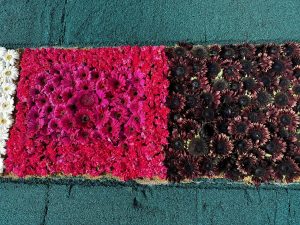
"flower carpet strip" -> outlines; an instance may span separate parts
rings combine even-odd
[[[18,71],[17,67],[19,56],[18,52],[14,50],[8,50],[4,47],[0,47],[0,173],[3,173],[4,167],[4,160],[6,153],[6,143],[9,136],[9,130],[13,122],[13,116],[12,116],[14,109],[14,96],[16,88],[15,84],[18,78]]]
[[[10,133],[10,137],[7,143],[6,173],[23,177],[27,175],[45,176],[58,174],[75,176],[80,175],[97,176],[109,174],[123,180],[141,178],[166,177],[166,169],[163,163],[165,158],[163,148],[167,143],[168,132],[167,125],[167,117],[169,110],[166,105],[169,82],[167,78],[168,67],[167,60],[163,47],[133,47],[125,46],[116,48],[72,49],[57,49],[53,48],[39,49],[25,49],[20,64],[22,69],[17,90],[16,120]]]
[[[170,73],[169,77],[170,83],[168,102],[171,111],[169,117],[169,147],[166,152],[165,164],[168,169],[167,178],[173,181],[203,177],[224,177],[236,180],[246,179],[255,183],[270,181],[285,181],[289,182],[299,178],[300,172],[299,122],[300,100],[300,85],[299,81],[300,73],[300,46],[295,43],[287,43],[282,45],[268,44],[255,46],[250,44],[218,46],[214,45],[205,47],[187,44],[181,44],[175,47],[165,49],[169,60]]]

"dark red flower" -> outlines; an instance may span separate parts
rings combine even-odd
[[[288,157],[286,157],[277,163],[277,164],[275,168],[276,177],[281,180],[283,179],[289,182],[294,181],[292,180],[300,175],[300,170],[298,166],[295,162],[295,161]]]
[[[200,137],[196,137],[191,140],[188,147],[188,151],[193,155],[198,156],[208,156],[209,151],[208,144],[206,139]]]
[[[224,157],[228,156],[232,151],[233,149],[233,145],[229,138],[229,137],[224,134],[219,134],[213,138],[212,145],[212,150],[214,155]]]
[[[248,134],[249,138],[253,141],[254,145],[259,146],[261,146],[265,144],[270,138],[270,134],[266,126],[262,124],[256,123],[254,123],[249,126]]]

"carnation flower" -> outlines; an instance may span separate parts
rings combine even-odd
[[[76,102],[79,107],[86,107],[88,108],[98,104],[98,99],[97,95],[92,92],[85,91],[81,91],[79,92],[78,92],[75,98],[76,98]]]
[[[17,51],[13,50],[6,50],[8,51],[4,52],[3,56],[2,56],[4,61],[9,64],[12,65],[14,65],[17,59],[18,61],[19,57],[19,53],[18,55]]]
[[[124,75],[116,73],[111,74],[111,77],[109,77],[108,82],[108,83],[111,89],[115,91],[119,91],[123,89],[124,87],[125,89],[126,84],[126,80],[124,76]]]
[[[15,81],[18,77],[18,71],[16,67],[12,66],[7,66],[9,67],[6,67],[2,70],[1,77],[0,77],[3,83],[3,81],[10,83],[13,81]]]
[[[78,127],[78,128],[87,127],[92,127],[94,122],[94,113],[92,111],[85,109],[80,109],[76,112],[75,116],[75,120]]]

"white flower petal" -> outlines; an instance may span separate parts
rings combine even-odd
[[[4,96],[0,98],[0,112],[4,112],[5,114],[5,112],[10,113],[14,110],[14,101],[12,97],[10,96]]]
[[[0,130],[5,130],[11,127],[12,123],[13,123],[13,119],[12,118],[9,114],[1,112],[0,115]]]
[[[1,87],[0,91],[1,93],[0,92],[0,97],[5,96],[14,95],[16,90],[16,85],[13,83],[8,82],[4,82]]]
[[[4,171],[4,167],[5,169],[4,164],[4,160],[1,156],[0,159],[0,173],[3,173]]]
[[[19,55],[17,51],[13,50],[6,50],[8,51],[4,54],[3,59],[5,62],[11,65],[14,65],[17,59],[19,59]]]
[[[4,58],[2,57],[6,54],[7,50],[6,48],[2,47],[0,47],[0,58]]]
[[[19,74],[17,68],[13,66],[9,66],[5,68],[4,69],[1,74],[1,76],[5,83],[6,82],[12,82],[10,81],[15,80],[17,79]]]

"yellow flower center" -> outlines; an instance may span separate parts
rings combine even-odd
[[[5,125],[7,122],[5,118],[0,118],[0,125]]]
[[[11,75],[11,71],[6,71],[5,74],[6,76],[10,76]]]
[[[12,56],[10,55],[6,55],[6,59],[9,60],[13,59],[12,58]]]

